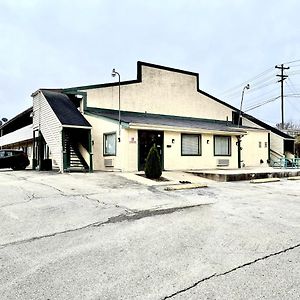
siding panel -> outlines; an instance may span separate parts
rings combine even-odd
[[[55,160],[61,171],[63,171],[63,163],[62,140],[62,126],[57,117],[51,108],[43,94],[40,92],[34,96],[33,101],[33,126],[34,130],[40,130],[44,138],[50,149],[52,157]]]

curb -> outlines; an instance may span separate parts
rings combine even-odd
[[[263,178],[261,179],[254,179],[249,182],[252,183],[262,183],[277,182],[281,180],[278,178]]]
[[[288,177],[287,180],[300,180],[300,176],[295,176],[293,177]]]
[[[184,190],[189,189],[204,188],[208,187],[207,184],[182,184],[178,185],[174,185],[165,187],[164,190],[169,191]]]

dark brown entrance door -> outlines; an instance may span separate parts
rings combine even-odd
[[[163,169],[163,142],[164,136],[162,131],[138,130],[138,151],[139,149],[138,158],[138,170],[144,170],[145,162],[150,149],[154,143],[155,144],[156,144],[160,158]]]

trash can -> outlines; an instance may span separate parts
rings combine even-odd
[[[43,171],[47,171],[52,170],[52,159],[45,159],[41,161],[41,170]]]

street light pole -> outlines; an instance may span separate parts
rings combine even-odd
[[[237,135],[237,139],[238,155],[238,168],[240,168],[242,167],[241,150],[242,150],[241,143],[242,135],[238,136]],[[241,117],[242,109],[244,94],[245,90],[250,88],[250,85],[248,84],[245,86],[244,87],[242,91],[242,94],[240,106],[238,121],[238,128],[240,127]]]
[[[120,104],[121,100],[120,87],[120,74],[114,69],[116,68],[113,68],[112,73],[112,77],[116,77],[114,76],[118,75],[118,115],[119,131],[119,135],[118,140],[120,143],[121,127],[121,115]]]
[[[240,106],[238,121],[238,128],[240,125],[241,115],[242,111],[242,107],[244,95],[244,93],[246,89],[250,89],[250,85],[248,84],[245,86],[244,87],[242,91],[242,96]]]

